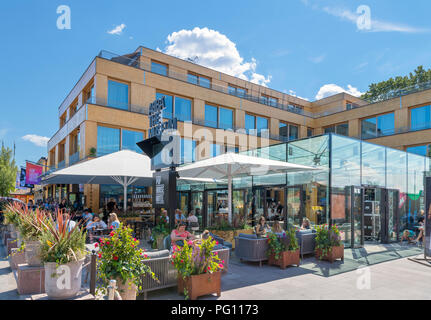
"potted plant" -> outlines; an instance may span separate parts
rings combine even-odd
[[[170,234],[169,224],[165,216],[160,216],[158,224],[153,228],[152,233],[153,241],[154,239],[152,246],[153,249],[164,249],[164,245],[163,241],[166,236]]]
[[[332,262],[338,259],[344,260],[344,246],[341,240],[340,233],[337,226],[333,225],[329,228],[328,225],[324,225],[320,226],[317,226],[316,243],[316,257],[322,260],[326,260]]]
[[[214,246],[218,243],[210,237],[198,243],[184,241],[184,247],[175,246],[171,257],[172,263],[178,272],[178,293],[184,293],[186,297],[194,300],[200,296],[215,293],[219,296],[221,295],[221,273],[224,261],[221,261],[217,253],[213,252]]]
[[[116,280],[117,284],[118,290],[123,300],[136,300],[137,291],[142,289],[141,277],[149,272],[153,279],[157,280],[149,266],[141,262],[145,259],[148,259],[143,249],[139,248],[139,241],[132,237],[132,230],[126,227],[121,223],[119,228],[111,231],[109,237],[100,239],[100,248],[98,254],[98,278],[102,281],[98,291],[105,292],[110,280]]]
[[[229,242],[232,243],[232,249],[236,248],[235,247],[235,237],[239,236],[240,233],[249,234],[253,234],[253,228],[244,222],[237,224],[237,228],[233,227],[227,220],[223,219],[217,222],[213,227],[208,229],[212,233]]]
[[[98,155],[96,154],[97,150],[95,147],[91,147],[93,148],[90,148],[88,157],[90,158],[94,158]]]
[[[84,262],[86,251],[85,247],[86,233],[80,229],[77,223],[73,228],[69,215],[64,214],[60,211],[57,211],[54,218],[50,215],[47,222],[42,222],[43,226],[40,238],[41,246],[40,250],[41,254],[41,259],[44,265],[45,271],[45,291],[49,298],[54,299],[66,299],[71,298],[77,295],[81,288],[81,282],[82,266]]]
[[[295,228],[291,227],[280,237],[280,236],[274,233],[268,233],[268,246],[269,244],[268,254],[269,258],[268,263],[270,265],[278,265],[281,269],[285,269],[288,265],[295,265],[299,267],[300,261],[300,255],[299,246],[295,235],[296,231]]]

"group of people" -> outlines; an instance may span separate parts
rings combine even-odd
[[[195,214],[195,210],[191,210],[187,217],[184,215],[180,209],[176,209],[175,212],[175,224],[176,226],[182,223],[190,230],[194,232],[199,230],[200,226],[199,225],[199,221],[197,215]],[[196,212],[199,216],[200,214],[200,209],[198,208],[197,207]],[[164,215],[169,219],[167,216],[167,212],[168,211],[164,210]]]
[[[268,209],[267,216],[268,220],[282,220],[283,218],[283,214],[284,206],[282,205],[280,201],[278,201],[278,203],[273,202],[268,205]]]
[[[268,233],[272,232],[273,233],[281,233],[284,231],[280,224],[280,220],[277,218],[274,219],[273,226],[269,227],[264,216],[261,216],[258,221],[257,225],[254,228],[254,233],[259,237],[265,237]],[[308,218],[304,218],[302,222],[302,224],[300,228],[302,230],[307,230],[311,228],[311,224],[309,219]]]
[[[420,210],[420,212],[418,220],[417,231],[411,230],[412,229],[407,229],[402,233],[401,242],[406,241],[410,244],[419,244],[419,243],[424,241],[424,239],[425,233],[424,235],[425,227],[425,221],[424,210]],[[431,219],[431,212],[429,218]]]

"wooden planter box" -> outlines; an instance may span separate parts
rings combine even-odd
[[[328,261],[332,263],[336,260],[340,258],[343,262],[344,260],[344,245],[340,245],[342,246],[332,247],[332,249],[324,256],[322,256],[322,253],[320,249],[316,249],[316,258],[319,259]]]
[[[211,233],[218,236],[228,242],[232,243],[232,249],[236,248],[235,247],[235,237],[240,236],[238,235],[242,233],[245,234],[253,234],[253,229],[241,229],[239,230],[233,230],[225,231],[215,230],[211,230]]]
[[[181,275],[178,275],[178,294],[184,294],[184,288],[187,289],[190,300],[196,300],[200,296],[216,293],[219,298],[221,294],[221,272],[219,272],[197,275],[190,276],[183,279]]]
[[[269,257],[268,264],[271,265],[276,265],[280,267],[281,269],[285,269],[286,267],[292,265],[296,265],[298,268],[300,264],[300,253],[299,249],[295,251],[285,251],[281,253],[280,252],[279,259],[275,259],[275,255],[270,255]]]

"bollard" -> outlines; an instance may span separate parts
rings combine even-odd
[[[96,291],[96,274],[97,268],[96,251],[94,250],[92,250],[91,260],[90,267],[90,293],[93,295],[95,295]]]

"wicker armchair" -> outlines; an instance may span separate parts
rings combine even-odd
[[[152,252],[148,252],[147,255],[150,259],[144,260],[143,263],[149,266],[154,273],[159,282],[156,281],[148,274],[141,276],[142,286],[142,290],[139,292],[144,294],[144,299],[147,300],[147,293],[150,291],[177,286],[177,278],[178,272],[171,263],[170,260],[169,250],[161,250],[163,251]]]
[[[258,260],[260,266],[262,265],[262,261],[268,260],[267,252],[268,248],[268,242],[267,238],[257,238],[256,235],[243,234],[239,234],[239,236],[235,238],[235,255],[241,260],[249,261],[253,261],[257,262]]]

